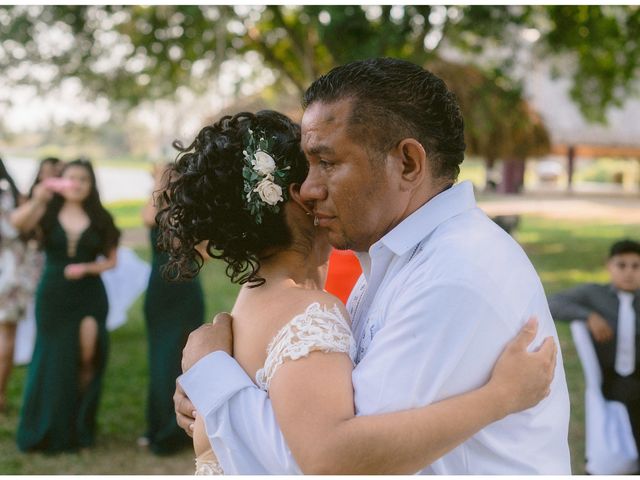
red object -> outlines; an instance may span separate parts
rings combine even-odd
[[[353,252],[348,250],[339,250],[333,249],[330,256],[329,265],[325,289],[342,300],[345,304],[362,271],[359,261]]]

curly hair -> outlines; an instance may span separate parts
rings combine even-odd
[[[312,83],[305,93],[303,99],[304,109],[316,102],[332,103],[344,99],[351,99],[353,103],[349,129],[353,138],[363,144],[373,147],[374,153],[381,158],[403,138],[413,137],[423,145],[433,167],[435,177],[456,181],[465,152],[463,116],[454,94],[448,90],[443,80],[420,66],[407,61],[391,58],[373,58],[338,66]]]
[[[190,279],[198,274],[205,260],[195,247],[205,240],[208,256],[226,261],[226,273],[232,282],[257,287],[266,281],[258,275],[261,256],[272,247],[285,247],[291,243],[291,233],[285,221],[283,208],[278,212],[266,211],[259,225],[247,209],[243,178],[244,150],[251,131],[259,131],[273,139],[272,154],[277,163],[285,158],[289,167],[288,183],[303,183],[308,171],[307,161],[300,147],[300,126],[284,115],[268,109],[255,114],[246,112],[224,117],[214,124],[204,127],[189,146],[185,147],[177,140],[173,145],[180,153],[167,172],[164,186],[160,191],[162,207],[156,217],[159,228],[158,247],[168,253],[169,259],[163,270],[164,277],[170,280]]]

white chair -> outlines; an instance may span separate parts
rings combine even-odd
[[[576,349],[582,365],[585,379],[585,395],[586,471],[593,475],[611,475],[632,474],[638,472],[638,454],[630,423],[628,412],[625,406],[621,402],[608,400],[603,397],[602,390],[602,374],[594,346],[587,328],[584,322],[576,320],[571,323],[570,327]]]

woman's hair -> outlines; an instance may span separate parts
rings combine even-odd
[[[92,227],[96,230],[102,241],[100,252],[107,256],[113,248],[117,247],[120,237],[120,231],[115,225],[112,216],[102,205],[97,187],[95,174],[91,162],[85,159],[77,159],[66,164],[62,171],[62,175],[68,169],[74,167],[80,167],[85,169],[89,174],[91,185],[90,193],[84,201],[82,205],[90,220]],[[64,197],[55,192],[40,222],[43,234],[41,240],[42,244],[45,244],[54,226],[59,213],[65,201]]]
[[[14,181],[9,173],[6,168],[4,162],[0,157],[0,180],[6,180],[12,193],[15,205],[17,206],[20,197],[20,193]]]
[[[33,183],[29,190],[28,198],[32,198],[33,194],[33,190],[35,186],[41,182],[42,180],[41,176],[44,169],[45,165],[50,164],[54,166],[58,165],[62,162],[59,158],[53,157],[46,157],[40,161]]]
[[[1,158],[0,159],[0,182],[5,181],[8,183],[12,196],[13,196],[14,206],[15,207],[17,206],[19,201],[20,193],[14,181],[9,173],[6,168]]]
[[[261,285],[266,281],[258,275],[261,257],[272,247],[287,247],[292,239],[281,208],[264,208],[258,217],[248,204],[255,201],[247,198],[253,190],[247,190],[245,179],[249,172],[245,167],[247,154],[257,137],[269,139],[269,154],[275,161],[275,169],[286,173],[282,186],[284,200],[290,184],[303,182],[308,172],[306,159],[300,147],[300,126],[282,114],[267,109],[254,114],[245,112],[223,117],[215,124],[204,127],[187,148],[176,141],[173,146],[181,152],[168,172],[166,186],[162,192],[164,207],[155,218],[160,228],[158,246],[170,255],[163,274],[170,279],[188,279],[197,275],[203,264],[203,258],[195,247],[204,240],[209,257],[223,259],[227,264],[226,273],[232,282],[243,284],[248,282],[252,288]]]

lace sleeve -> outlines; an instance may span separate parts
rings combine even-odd
[[[268,391],[272,379],[277,369],[286,359],[295,360],[305,357],[314,351],[348,353],[353,362],[355,355],[355,343],[349,326],[336,305],[329,309],[323,308],[317,302],[308,306],[304,313],[295,317],[281,329],[271,342],[267,349],[267,356],[264,367],[256,372],[256,382],[259,388]]]

